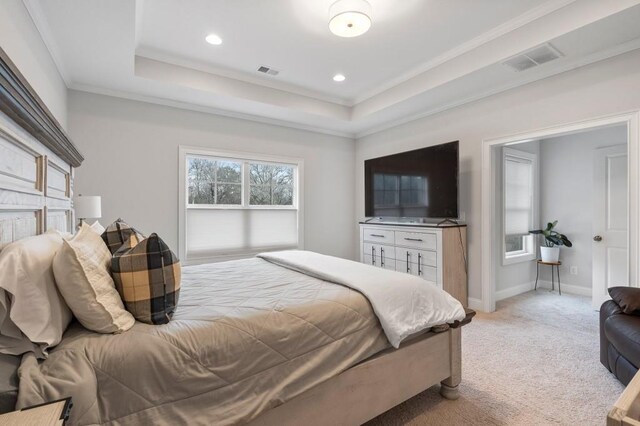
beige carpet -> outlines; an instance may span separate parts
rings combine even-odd
[[[608,410],[624,388],[599,362],[598,313],[592,309],[588,298],[539,290],[499,302],[497,312],[490,314],[478,314],[472,323],[463,329],[463,369],[459,401],[446,401],[439,396],[437,387],[433,387],[371,421],[368,425],[604,425]]]

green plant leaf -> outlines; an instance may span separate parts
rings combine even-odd
[[[562,239],[563,245],[565,245],[567,247],[572,247],[572,243],[566,236],[561,234],[560,237]]]
[[[557,236],[553,235],[551,235],[546,237],[548,241],[552,242],[555,245],[563,245],[563,242],[561,238]]]

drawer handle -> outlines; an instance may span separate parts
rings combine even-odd
[[[418,253],[418,274],[419,276],[422,275],[421,263],[422,257],[420,253]]]
[[[423,242],[423,240],[422,239],[414,238],[406,238],[408,237],[404,238],[405,240],[410,241]]]
[[[384,269],[385,263],[384,250],[381,246],[381,265]]]
[[[410,265],[410,257],[411,253],[407,251],[406,257],[407,259],[407,273],[409,273],[411,272]]]
[[[385,238],[385,236],[384,235],[376,234],[370,234],[371,237]]]
[[[372,253],[372,265],[376,266],[376,260],[375,247],[373,246],[371,247]]]

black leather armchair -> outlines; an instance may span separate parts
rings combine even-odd
[[[640,288],[618,287],[609,289],[613,300],[606,301],[601,307],[600,312],[600,359],[602,364],[617,377],[620,382],[627,385],[637,372],[640,366],[640,308]]]

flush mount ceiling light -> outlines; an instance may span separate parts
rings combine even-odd
[[[334,74],[333,80],[336,82],[341,82],[345,81],[346,77],[342,74],[336,74],[335,76]]]
[[[218,45],[222,44],[222,40],[218,35],[214,34],[210,34],[206,36],[205,40],[210,44],[214,45]]]
[[[365,0],[338,0],[329,8],[329,28],[332,33],[341,37],[357,37],[367,32],[371,26],[371,5]]]

